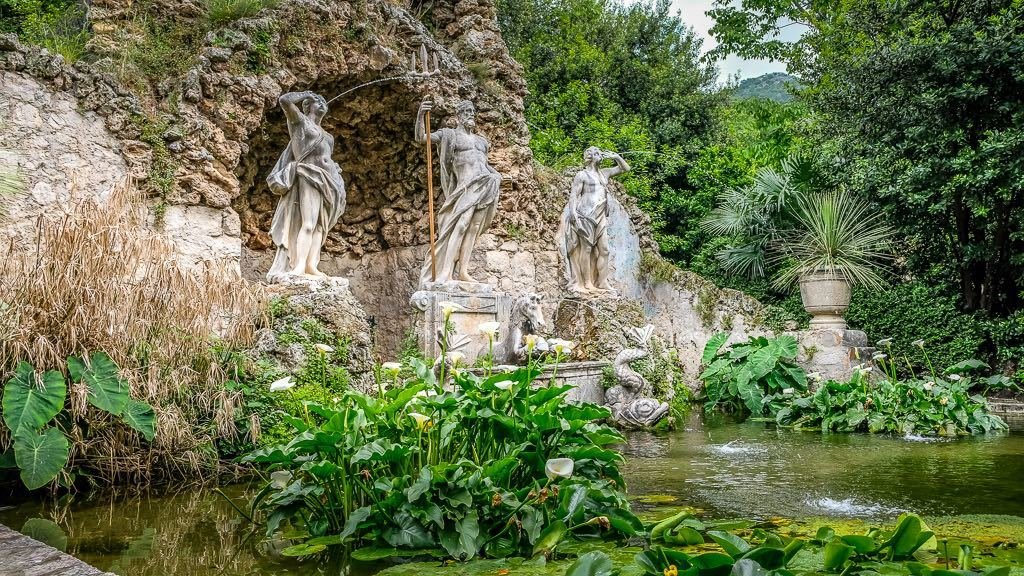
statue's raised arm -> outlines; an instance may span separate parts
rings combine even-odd
[[[616,152],[603,152],[603,158],[612,159],[616,164],[616,166],[608,168],[602,169],[602,173],[608,178],[616,176],[629,171],[631,168],[627,162]]]
[[[419,106],[417,117],[414,128],[414,138],[416,143],[425,143],[426,139],[426,129],[424,120],[426,113],[432,110],[433,106],[429,100],[424,100]],[[431,132],[431,141],[434,143],[440,142],[441,137],[439,132]]]

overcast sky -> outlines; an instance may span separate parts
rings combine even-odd
[[[709,33],[714,21],[704,13],[711,8],[712,0],[673,0],[673,5],[680,13],[683,20],[692,27],[695,31],[704,41],[702,47],[706,53],[717,45]],[[738,72],[741,78],[747,78],[759,76],[766,73],[780,71],[785,73],[785,67],[783,63],[760,60],[749,60],[730,55],[723,61],[718,62],[720,74],[719,81],[724,83],[730,75],[734,75]]]

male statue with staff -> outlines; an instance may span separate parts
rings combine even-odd
[[[421,288],[453,281],[476,283],[475,279],[469,274],[470,258],[480,234],[489,227],[497,208],[502,176],[487,162],[488,141],[475,133],[475,108],[470,101],[462,101],[456,107],[456,128],[442,128],[430,133],[425,121],[433,104],[427,99],[420,104],[415,126],[415,140],[428,146],[436,144],[439,158],[441,186],[445,198],[436,215],[437,225],[436,239],[432,239],[431,257],[424,265],[421,276]],[[432,182],[428,182],[428,193],[432,194]]]

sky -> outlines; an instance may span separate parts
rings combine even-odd
[[[713,25],[713,20],[704,13],[711,8],[713,0],[673,0],[673,7],[680,12],[683,21],[690,25],[703,40],[702,48],[706,52],[714,48],[717,44],[709,34],[709,30]],[[725,60],[718,63],[720,73],[719,82],[724,83],[730,75],[734,75],[738,72],[741,79],[755,77],[770,72],[786,72],[784,63],[764,60],[753,60],[743,59],[730,54]]]

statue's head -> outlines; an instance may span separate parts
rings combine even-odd
[[[459,123],[470,129],[475,128],[475,114],[476,112],[474,104],[468,100],[462,100],[456,107],[456,115]]]
[[[589,164],[593,162],[599,162],[602,158],[603,154],[600,148],[592,146],[585,150],[583,157],[586,164]]]
[[[302,101],[302,110],[305,115],[318,122],[325,116],[328,110],[328,105],[326,99],[322,96],[318,94],[315,94],[311,97]]]

